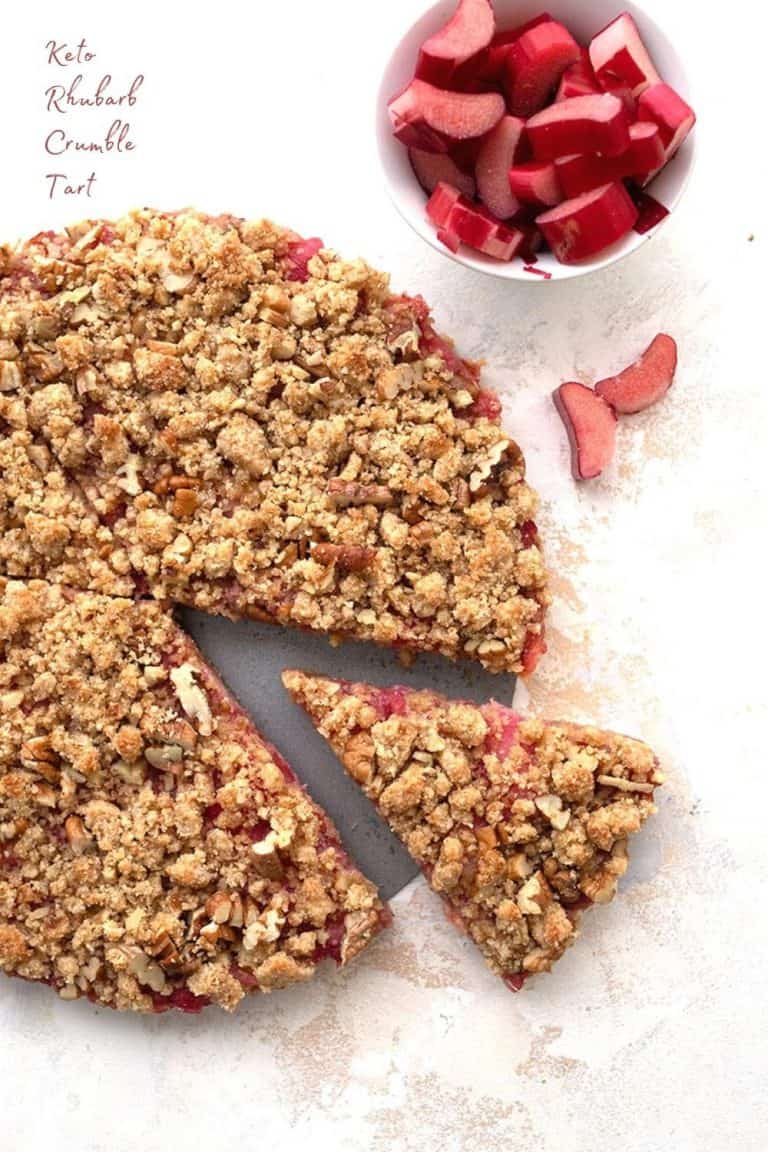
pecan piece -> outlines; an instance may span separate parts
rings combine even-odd
[[[60,778],[59,756],[52,747],[48,736],[32,737],[23,744],[20,751],[20,761],[22,766],[28,770],[36,773],[52,784],[57,784]]]
[[[64,826],[67,839],[73,851],[76,855],[80,855],[93,845],[93,840],[86,830],[82,820],[79,816],[73,814],[67,817]]]
[[[366,484],[335,478],[329,481],[327,491],[332,505],[337,508],[370,504],[377,507],[385,507],[393,503],[394,499],[392,492],[386,486],[374,484]]]
[[[372,565],[376,556],[376,549],[354,545],[340,545],[328,543],[319,543],[312,550],[312,558],[321,564],[329,566],[334,565],[342,572],[361,572]]]
[[[148,950],[149,953],[166,974],[175,974],[181,966],[182,962],[181,955],[175,942],[168,932],[163,932],[153,943]]]
[[[22,372],[20,366],[14,361],[2,361],[0,364],[0,392],[6,392],[17,391],[21,386],[23,382]]]
[[[228,923],[232,912],[232,902],[230,896],[225,892],[221,891],[217,891],[210,896],[206,902],[205,907],[206,913],[214,923],[218,925]]]

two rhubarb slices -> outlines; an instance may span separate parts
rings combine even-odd
[[[593,389],[580,382],[565,382],[553,393],[553,400],[566,428],[569,438],[574,479],[585,480],[599,476],[611,462],[615,451],[617,416],[642,412],[662,399],[673,383],[678,357],[676,341],[668,334],[659,333],[639,359],[616,375],[600,380]]]

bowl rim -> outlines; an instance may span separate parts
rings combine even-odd
[[[645,233],[635,233],[628,245],[625,237],[592,259],[569,265],[559,263],[552,257],[550,275],[544,274],[548,269],[537,270],[537,263],[525,264],[518,260],[497,261],[480,253],[474,253],[463,245],[456,254],[442,244],[433,228],[427,225],[426,215],[419,221],[403,196],[398,193],[398,183],[391,171],[390,159],[401,153],[407,157],[407,148],[392,135],[386,108],[395,88],[390,77],[405,41],[412,37],[417,28],[429,35],[429,23],[435,24],[434,30],[441,26],[456,0],[435,0],[409,26],[389,50],[376,93],[375,126],[379,164],[383,172],[388,195],[400,216],[419,237],[442,255],[456,264],[495,279],[527,284],[544,284],[570,280],[619,264],[655,237],[676,211],[689,185],[696,162],[695,132],[691,132],[677,153],[658,176],[676,177],[672,191],[661,201],[668,210],[665,217]],[[650,27],[654,39],[661,40],[679,68],[675,88],[693,105],[690,77],[672,41],[653,17],[634,0],[618,0],[616,17],[626,10],[643,28]],[[552,0],[553,16],[557,19],[558,0]],[[413,173],[413,183],[420,188]],[[584,5],[586,15],[590,5]]]

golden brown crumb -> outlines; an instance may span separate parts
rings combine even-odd
[[[492,969],[517,988],[527,975],[547,970],[574,940],[583,907],[610,900],[627,865],[627,840],[654,811],[653,788],[664,781],[652,751],[639,741],[591,727],[526,720],[494,702],[482,706],[453,702],[428,691],[380,689],[289,671],[283,681],[419,863],[448,908],[449,917],[472,937]]]

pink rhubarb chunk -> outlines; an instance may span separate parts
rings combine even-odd
[[[527,117],[542,108],[554,90],[565,68],[579,60],[580,47],[565,27],[557,21],[550,19],[530,25],[512,44],[504,62],[505,78],[509,109],[516,116]]]
[[[409,156],[413,168],[419,182],[426,192],[431,193],[440,182],[449,184],[468,197],[474,197],[476,188],[475,181],[471,175],[463,171],[449,155],[427,152],[416,149],[409,149]]]
[[[563,263],[570,264],[592,256],[614,243],[631,230],[638,216],[638,211],[624,185],[618,181],[566,201],[538,217],[536,221],[557,259]]]
[[[446,25],[428,39],[421,47],[416,73],[417,77],[437,86],[444,85],[449,82],[456,68],[487,47],[492,39],[495,27],[494,13],[489,0],[459,0],[455,13]]]
[[[319,236],[291,242],[288,246],[286,257],[289,267],[286,273],[286,280],[304,282],[309,278],[308,263],[318,252],[324,248],[324,242]]]
[[[447,226],[451,211],[454,206],[461,198],[461,194],[455,187],[444,182],[439,182],[436,186],[426,205],[426,214],[438,228]]]
[[[555,98],[557,102],[577,96],[600,92],[600,87],[594,74],[591,63],[588,49],[581,47],[579,60],[565,69],[561,77]]]
[[[677,344],[671,336],[661,333],[655,337],[651,344],[637,361],[615,376],[600,381],[595,387],[596,394],[601,397],[617,412],[623,414],[637,413],[644,410],[662,398],[669,389],[673,381],[677,364]]]
[[[456,237],[462,242],[475,249],[502,261],[511,260],[524,240],[524,232],[515,228],[508,228],[479,205],[474,204],[448,185],[438,184],[427,205],[427,215],[437,226],[439,235],[444,232],[440,237],[450,248]]]
[[[509,228],[462,197],[452,209],[448,226],[449,230],[456,233],[463,243],[485,254],[501,261],[509,261],[515,256],[524,238],[524,234],[517,228]]]
[[[489,79],[501,83],[506,63],[512,44],[528,31],[540,24],[552,21],[552,17],[549,13],[543,12],[536,17],[517,27],[497,32],[494,36],[484,55],[484,74]]]
[[[485,739],[485,752],[498,757],[499,761],[504,761],[517,743],[517,733],[522,718],[511,709],[492,700],[483,710],[484,717],[488,726],[488,732]]]
[[[627,86],[635,97],[651,85],[659,83],[660,77],[642,40],[636,24],[632,17],[626,12],[620,15],[595,36],[589,45],[589,54],[596,77],[603,88],[610,89],[619,86]]]
[[[390,101],[388,108],[394,135],[408,146],[431,152],[447,152],[451,141],[469,139],[482,136],[493,128],[505,113],[504,99],[497,93],[468,94],[441,90],[419,79],[414,79],[404,91]]]
[[[526,126],[526,133],[536,160],[551,160],[567,155],[598,152],[608,156],[618,155],[626,150],[630,141],[629,133],[630,119],[623,101],[611,92],[575,97],[551,105],[529,119]]]
[[[659,83],[644,91],[638,101],[638,119],[654,122],[658,126],[665,151],[665,163],[673,156],[694,126],[696,119],[693,109],[667,84]]]
[[[508,178],[509,168],[514,162],[524,128],[524,120],[513,116],[504,116],[485,139],[478,154],[475,171],[478,194],[480,198],[493,215],[502,220],[512,217],[519,209],[518,200],[511,190]]]
[[[554,163],[537,161],[516,166],[509,169],[507,176],[512,191],[517,198],[525,203],[540,207],[553,207],[562,201],[563,193]]]
[[[650,172],[655,172],[664,161],[664,148],[658,126],[650,122],[644,121],[630,126],[630,144],[627,150],[618,157],[606,157],[595,154],[587,154],[560,158],[555,162],[557,174],[565,195],[571,198],[611,182],[628,178],[645,178]]]
[[[573,474],[576,479],[589,479],[599,476],[611,462],[615,448],[616,416],[610,405],[587,386],[577,382],[568,382],[560,386],[553,394],[553,400],[566,428],[570,442]]]

